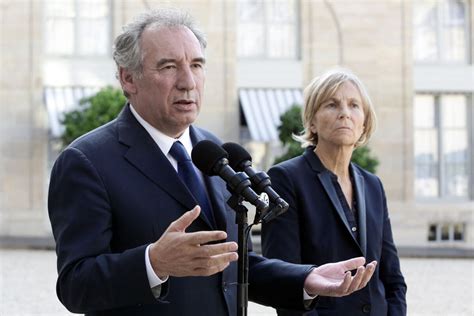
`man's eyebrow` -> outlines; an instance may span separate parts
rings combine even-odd
[[[163,58],[159,60],[158,61],[156,64],[157,69],[158,68],[164,65],[164,64],[171,63],[173,63],[177,61],[174,59],[167,58]]]
[[[176,63],[177,61],[176,59],[170,58],[163,58],[157,61],[159,62],[156,63],[156,67],[159,68],[164,65],[168,63]],[[206,59],[203,57],[197,57],[192,60],[193,63],[199,63],[204,64],[206,63]]]
[[[195,58],[191,61],[196,62],[198,62],[202,64],[205,64],[206,63],[206,59],[203,57],[197,57],[199,58]]]

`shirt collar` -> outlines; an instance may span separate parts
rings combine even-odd
[[[150,124],[138,114],[130,103],[130,109],[132,113],[137,120],[145,129],[149,134],[161,150],[168,158],[173,158],[169,156],[169,151],[174,142],[179,140],[184,146],[189,156],[191,156],[192,147],[193,147],[188,126],[180,137],[176,139],[168,136],[163,133],[154,127]]]

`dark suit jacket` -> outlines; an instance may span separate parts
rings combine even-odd
[[[348,259],[353,257],[364,256],[367,263],[377,259],[378,264],[375,273],[366,287],[348,296],[340,298],[321,297],[315,310],[304,315],[369,315],[377,316],[406,314],[406,303],[405,299],[406,285],[400,269],[399,259],[394,245],[384,189],[378,177],[351,163],[350,167],[355,184],[355,192],[358,209],[359,242],[354,239],[349,224],[330,178],[330,172],[321,163],[313,151],[314,146],[306,149],[303,155],[284,162],[270,169],[269,173],[274,188],[290,205],[289,211],[262,227],[262,245],[264,255],[270,258],[279,258],[289,262],[321,265],[326,263]],[[279,312],[283,315],[301,315],[301,313]]]
[[[233,263],[221,273],[208,277],[197,277],[171,278],[163,285],[161,297],[156,300],[150,289],[145,269],[145,249],[147,245],[159,239],[170,223],[197,204],[166,157],[142,126],[136,121],[127,105],[117,119],[87,134],[74,142],[61,153],[52,170],[49,194],[49,213],[57,248],[58,268],[57,294],[62,303],[71,311],[97,315],[236,315],[237,264]],[[312,266],[299,266],[275,260],[267,260],[250,252],[249,295],[252,300],[267,305],[303,308],[302,291],[303,283]],[[226,205],[228,194],[223,181],[216,177],[205,177],[218,228],[227,231],[229,240],[237,241],[237,230],[234,211]],[[220,142],[217,138],[204,130],[191,127],[190,133],[194,143],[204,139]],[[202,215],[189,227],[188,231],[213,230]]]

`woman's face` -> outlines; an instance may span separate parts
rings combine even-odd
[[[350,146],[353,147],[360,138],[364,130],[365,111],[359,91],[353,83],[347,81],[340,85],[333,96],[322,104],[316,113],[310,127],[312,132],[318,134],[318,145],[326,145],[342,147]]]

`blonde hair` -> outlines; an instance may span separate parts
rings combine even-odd
[[[363,146],[368,142],[376,127],[376,117],[371,100],[364,86],[358,77],[349,70],[340,68],[328,71],[322,75],[313,79],[311,83],[304,89],[304,102],[302,114],[302,118],[304,130],[301,135],[293,135],[294,139],[302,143],[302,147],[312,146],[317,146],[318,142],[318,135],[312,132],[310,127],[316,114],[321,107],[321,105],[334,96],[338,88],[345,82],[350,82],[355,85],[361,95],[365,117],[364,130],[359,140],[356,142],[355,147]]]

